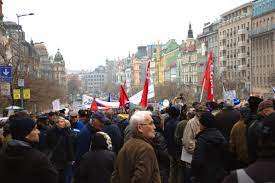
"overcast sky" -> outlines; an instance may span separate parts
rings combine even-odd
[[[84,69],[93,69],[97,66],[105,63],[106,58],[110,59],[127,56],[129,52],[135,52],[137,46],[151,44],[159,41],[163,43],[172,38],[176,39],[179,43],[187,37],[188,25],[191,21],[195,35],[202,33],[203,24],[216,19],[223,13],[244,3],[249,2],[248,0],[165,0],[62,0],[3,0],[4,21],[16,21],[16,14],[27,13],[33,12],[36,16],[22,17],[20,20],[28,40],[32,39],[36,42],[45,42],[48,48],[49,54],[55,54],[56,50],[59,48],[64,56],[67,68],[71,70]]]

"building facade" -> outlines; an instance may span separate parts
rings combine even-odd
[[[55,56],[52,63],[53,79],[57,81],[58,82],[60,86],[62,86],[66,87],[67,84],[66,79],[65,62],[61,53],[60,54],[60,50],[58,49],[56,54],[55,55]]]
[[[84,72],[82,78],[85,90],[87,90],[84,92],[94,95],[100,95],[106,82],[106,67],[102,66],[99,66],[94,70],[90,72]]]
[[[252,5],[253,3],[249,2],[225,13],[221,15],[221,21],[218,32],[219,32],[219,42],[220,58],[222,69],[222,77],[224,82],[227,83],[235,81],[234,88],[225,88],[228,89],[232,89],[236,90],[238,97],[244,97],[250,94],[251,88],[251,42],[249,36],[249,32],[251,29]]]
[[[250,36],[252,45],[252,94],[257,95],[264,96],[262,95],[272,94],[272,87],[275,86],[275,33],[274,35],[275,29],[275,0],[257,0],[253,2],[253,9],[252,24],[252,28],[250,32]]]

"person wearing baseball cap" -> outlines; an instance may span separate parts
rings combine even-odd
[[[83,155],[90,150],[91,144],[91,140],[93,136],[94,136],[96,132],[102,131],[104,126],[109,120],[104,114],[98,111],[94,113],[93,114],[89,123],[86,124],[81,130],[79,134],[77,139],[76,150],[76,163],[79,163],[80,160]]]
[[[30,183],[45,182],[52,183],[56,183],[58,174],[51,164],[46,155],[37,150],[32,147],[32,144],[39,142],[39,131],[35,122],[31,118],[25,117],[12,118],[9,122],[10,124],[9,128],[12,138],[12,139],[3,150],[0,154],[0,172],[1,182],[5,182],[14,183],[25,181]]]

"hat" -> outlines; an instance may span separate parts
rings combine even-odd
[[[97,119],[102,122],[105,123],[109,122],[109,119],[102,113],[97,111],[97,112],[94,113],[93,116],[96,120]]]
[[[12,138],[18,140],[24,140],[27,135],[33,130],[36,124],[37,123],[30,118],[15,118],[10,121],[10,127],[9,127]]]
[[[272,100],[265,100],[261,102],[258,107],[258,112],[260,112],[265,109],[268,108],[273,108],[273,104]]]
[[[214,115],[210,112],[204,112],[200,115],[199,120],[199,121],[204,127],[208,128],[211,128],[215,126],[215,119]]]
[[[195,109],[197,113],[198,112],[204,112],[208,111],[207,107],[203,105],[199,104],[201,105],[197,105]]]
[[[83,110],[79,110],[78,113],[79,116],[82,117],[86,117],[88,115],[87,111]]]
[[[71,111],[70,114],[70,116],[78,116],[78,112],[74,111]]]
[[[94,150],[106,150],[104,149],[112,150],[112,144],[110,136],[106,133],[102,132],[97,132],[92,138],[91,149]]]

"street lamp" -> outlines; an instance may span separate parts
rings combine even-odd
[[[19,51],[18,56],[19,54],[18,58],[19,57],[18,63],[20,63],[21,59],[21,52],[20,37],[20,25],[19,21],[21,17],[30,16],[34,15],[34,13],[30,13],[26,14],[16,14],[17,18],[17,23],[18,39],[18,45]],[[20,87],[20,91],[21,107],[24,108],[24,104],[23,93],[24,83],[23,83],[18,87]],[[24,74],[21,74],[22,79],[24,82]],[[21,72],[23,73],[24,68],[20,68],[22,69]]]

